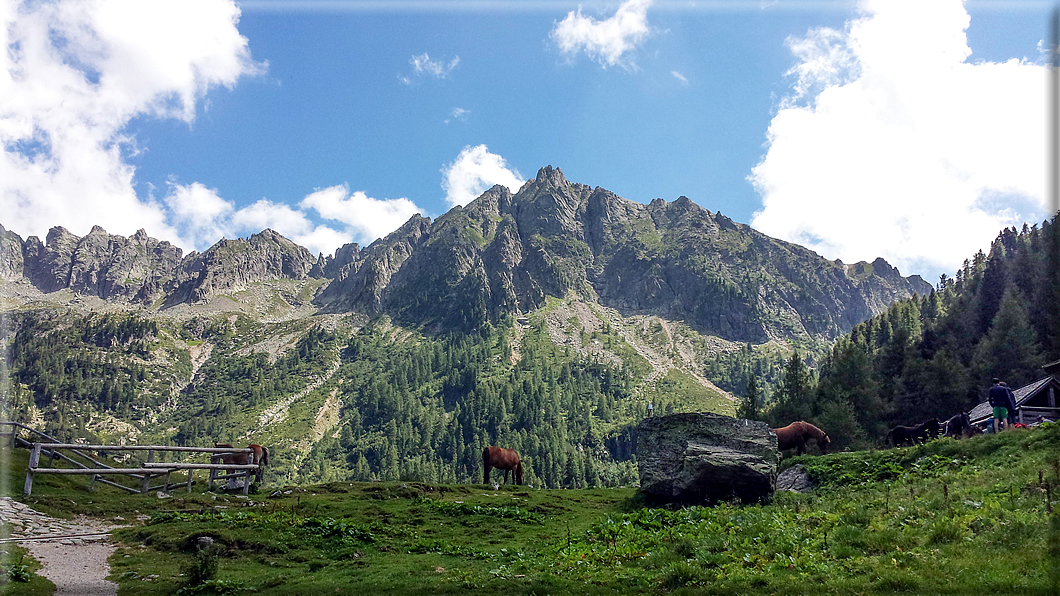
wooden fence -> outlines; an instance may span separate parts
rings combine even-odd
[[[131,492],[146,493],[152,490],[167,490],[171,487],[186,485],[190,493],[195,470],[209,470],[209,489],[213,488],[214,481],[240,477],[243,481],[242,491],[244,495],[248,494],[251,479],[261,467],[256,464],[233,464],[217,463],[223,455],[252,454],[252,450],[248,448],[225,448],[185,447],[150,445],[95,445],[63,443],[41,432],[16,422],[0,421],[0,428],[10,427],[10,445],[17,447],[27,447],[31,449],[23,495],[31,495],[34,474],[92,475],[90,490],[98,482]],[[89,453],[111,451],[147,451],[146,460],[137,467],[118,468],[92,457]],[[155,455],[166,453],[211,453],[211,463],[185,462],[154,462]],[[138,486],[132,487],[104,478],[107,475],[124,475],[138,481]],[[42,455],[52,462],[61,461],[73,464],[74,468],[40,467]],[[187,471],[187,479],[179,482],[170,482],[171,474],[177,471]],[[31,441],[18,436],[23,430],[34,438],[45,438],[50,442]],[[164,477],[164,483],[151,487],[152,479]],[[0,431],[0,437],[5,437],[8,433]]]

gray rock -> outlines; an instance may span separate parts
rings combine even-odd
[[[23,250],[23,243],[21,237],[14,233],[7,230],[0,224],[0,279],[14,281],[22,278],[24,265]]]
[[[780,459],[775,432],[765,423],[733,418],[710,413],[686,413],[645,419],[637,428],[637,457],[641,489],[652,501],[700,504],[735,499],[744,502],[766,502],[771,498],[776,486],[777,469]]]
[[[799,464],[786,469],[779,474],[777,478],[776,487],[778,491],[786,490],[787,491],[803,493],[809,492],[815,489],[816,485],[811,479],[803,465]]]

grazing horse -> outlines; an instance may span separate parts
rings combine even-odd
[[[495,468],[505,471],[504,478],[504,482],[507,483],[509,471],[514,471],[514,476],[517,484],[523,485],[523,470],[519,455],[514,449],[508,449],[495,446],[491,446],[484,449],[482,453],[484,472],[484,484],[489,484],[490,471]]]
[[[255,480],[260,483],[263,476],[263,467],[268,465],[269,461],[268,448],[257,444],[251,444],[246,447],[254,451],[250,454],[244,453],[223,454],[221,457],[222,462],[226,464],[241,465],[254,464],[259,466],[255,474]],[[215,443],[215,447],[232,449],[236,448],[232,444],[222,443]]]
[[[899,425],[891,429],[885,438],[885,442],[890,442],[896,447],[908,442],[912,445],[919,441],[925,441],[939,436],[941,428],[940,422],[936,419],[932,418],[916,426],[905,426]]]
[[[952,437],[956,439],[963,437],[971,437],[972,431],[969,415],[963,412],[952,417],[943,424],[944,432],[943,436]]]
[[[824,431],[809,423],[801,421],[797,421],[781,428],[773,429],[777,436],[779,450],[782,451],[787,449],[796,448],[800,456],[805,453],[807,441],[811,439],[815,440],[822,453],[826,453],[831,440]]]

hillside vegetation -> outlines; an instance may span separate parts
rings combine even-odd
[[[167,498],[118,494],[106,486],[90,494],[83,479],[38,477],[28,504],[54,515],[151,516],[141,524],[115,533],[123,546],[110,560],[122,594],[141,595],[182,593],[287,595],[336,593],[423,594],[819,594],[1056,594],[1060,563],[1060,492],[1060,426],[958,440],[942,439],[918,447],[797,458],[820,486],[810,494],[781,493],[768,505],[721,504],[715,507],[646,508],[634,489],[548,490],[528,487],[400,482],[331,482],[242,497],[200,492],[175,492]],[[21,486],[21,449],[5,473],[6,492]],[[214,544],[204,553],[197,548],[199,537],[210,537]]]

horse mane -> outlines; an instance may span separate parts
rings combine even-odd
[[[806,422],[800,421],[801,425],[805,431],[812,435],[814,439],[819,441],[828,436],[824,431],[812,424]]]

